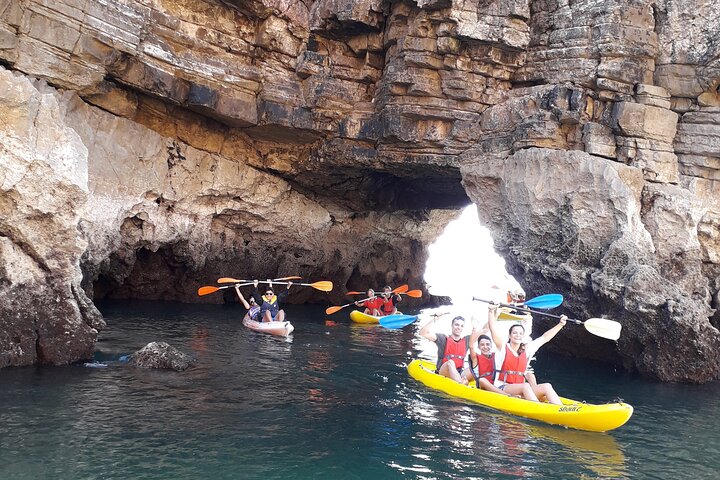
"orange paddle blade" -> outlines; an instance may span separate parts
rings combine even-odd
[[[417,298],[421,298],[422,296],[422,291],[420,290],[411,290],[404,293],[410,297]]]
[[[334,306],[327,308],[326,311],[325,311],[327,315],[331,315],[331,314],[335,313],[343,308],[343,306]]]
[[[299,280],[303,278],[299,276],[287,276],[289,277],[277,278],[273,280],[276,281],[280,281],[295,280]]]
[[[217,280],[217,283],[241,283],[244,281],[242,280],[241,280],[229,277],[222,277]]]
[[[408,291],[409,287],[406,283],[405,285],[402,285],[396,288],[391,292],[395,293],[404,293]]]
[[[349,291],[351,292],[347,292],[346,295],[357,295],[365,293],[366,292]]]
[[[316,289],[327,292],[331,291],[333,289],[333,285],[331,281],[321,281],[313,283],[308,285]]]
[[[218,287],[210,286],[203,286],[198,289],[198,295],[201,296],[207,295],[218,291],[219,289]]]

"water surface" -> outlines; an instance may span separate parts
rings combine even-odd
[[[99,305],[109,323],[99,340],[95,359],[108,367],[31,367],[0,370],[0,479],[121,479],[350,478],[495,479],[528,478],[624,478],[631,479],[715,478],[720,467],[718,384],[695,386],[659,384],[618,372],[604,365],[539,354],[536,366],[540,381],[551,380],[562,395],[591,402],[605,402],[619,396],[635,407],[635,414],[625,426],[608,434],[575,431],[511,417],[460,401],[422,386],[407,375],[405,365],[427,348],[411,327],[400,330],[350,324],[346,310],[327,318],[321,308],[292,306],[288,309],[296,330],[289,340],[252,332],[240,325],[241,308],[221,306],[121,302]],[[116,360],[152,341],[165,341],[198,358],[197,367],[185,372],[149,371],[127,367]]]

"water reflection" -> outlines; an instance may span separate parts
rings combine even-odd
[[[630,423],[611,434],[573,431],[520,419],[435,392],[409,377],[404,367],[418,353],[436,355],[434,344],[417,340],[412,328],[390,330],[375,326],[350,325],[348,320],[327,326],[320,309],[292,311],[296,330],[291,342],[245,329],[230,310],[210,306],[160,305],[127,316],[125,303],[114,317],[106,312],[109,324],[98,346],[109,356],[135,351],[150,341],[165,341],[198,357],[198,366],[183,373],[138,370],[114,363],[104,369],[78,368],[0,369],[0,477],[18,480],[45,478],[150,478],[184,480],[199,478],[410,478],[414,479],[601,478],[684,478],[690,470],[696,478],[714,478],[718,469],[717,399],[720,388],[656,384],[584,364],[546,357],[538,358],[543,372],[564,388],[592,401],[608,392],[598,392],[597,384],[621,393],[637,409]]]
[[[541,440],[548,440],[563,447],[563,454],[572,458],[578,465],[592,471],[590,478],[616,479],[628,478],[625,456],[616,440],[609,433],[587,432],[533,424],[528,424],[528,431],[535,438]]]

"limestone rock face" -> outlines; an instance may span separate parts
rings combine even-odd
[[[290,300],[339,301],[345,290],[409,282],[420,283],[428,245],[469,200],[478,204],[481,218],[493,231],[497,247],[529,293],[566,293],[568,311],[578,316],[608,315],[623,322],[623,336],[616,347],[577,329],[552,343],[559,350],[606,360],[666,380],[701,382],[720,377],[718,339],[720,291],[720,22],[714,2],[666,0],[511,1],[251,0],[80,2],[76,0],[0,1],[0,63],[24,77],[1,71],[0,100],[11,120],[0,126],[15,143],[3,142],[2,213],[0,251],[4,259],[0,294],[19,334],[0,337],[0,348],[14,364],[42,361],[32,346],[35,319],[63,307],[75,311],[79,330],[100,326],[88,297],[155,298],[196,301],[195,288],[220,276],[329,278],[338,286],[330,295],[299,289]],[[61,343],[65,330],[55,328],[40,337],[85,352],[94,339]],[[52,103],[52,114],[37,116],[39,100],[17,100],[14,86],[23,80],[30,97]],[[21,309],[14,291],[21,285],[37,310]],[[36,196],[36,186],[50,183],[57,196]],[[26,79],[42,78],[50,87]]]
[[[0,356],[0,367],[35,363],[64,364],[92,357],[98,329],[104,326],[104,322],[81,288],[80,258],[87,245],[77,231],[81,211],[87,199],[87,150],[75,132],[64,123],[56,97],[39,85],[34,85],[25,77],[0,69],[0,213]]]
[[[178,371],[183,371],[194,365],[195,361],[192,357],[184,353],[165,342],[151,342],[141,349],[131,355],[128,360],[128,365],[143,368],[162,369],[166,369]]]

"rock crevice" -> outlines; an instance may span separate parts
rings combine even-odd
[[[151,298],[197,301],[194,290],[208,279],[231,275],[331,277],[342,291],[327,295],[308,291],[296,300],[338,300],[343,289],[420,280],[428,245],[461,207],[473,201],[511,269],[530,293],[562,292],[573,314],[621,318],[625,330],[618,346],[599,343],[580,331],[555,344],[568,353],[598,358],[666,380],[702,382],[719,377],[720,186],[720,21],[711,2],[624,0],[579,2],[444,0],[389,2],[381,0],[126,2],[110,4],[69,0],[0,2],[0,93],[0,211],[1,299],[8,334],[0,338],[1,365],[69,362],[88,357],[102,320],[88,297]],[[14,295],[32,299],[33,308],[22,310]]]

